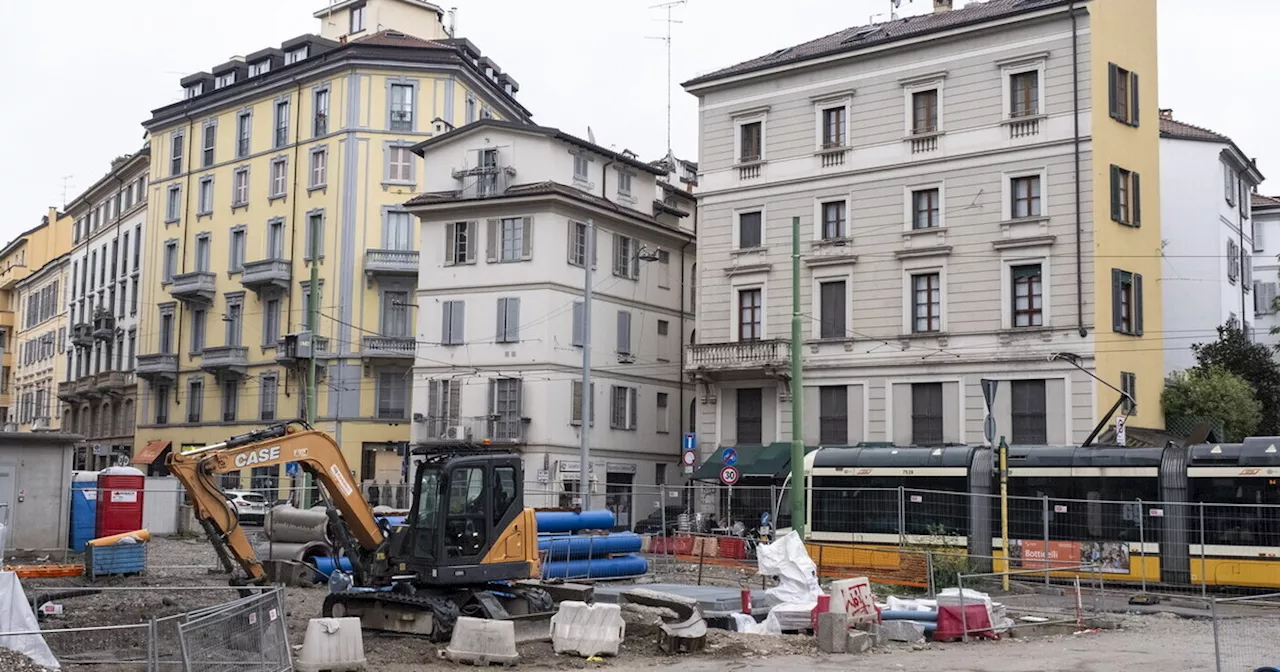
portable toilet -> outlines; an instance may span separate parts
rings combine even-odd
[[[143,493],[145,486],[145,473],[133,467],[114,466],[101,471],[98,475],[95,537],[100,537],[135,531],[143,528]]]
[[[96,537],[96,500],[99,471],[73,471],[71,487],[71,513],[69,546],[76,552],[84,552],[87,541]]]

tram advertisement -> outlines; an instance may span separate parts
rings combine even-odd
[[[1063,569],[1096,564],[1101,572],[1125,574],[1130,573],[1130,557],[1128,544],[1124,542],[1049,541],[1047,545],[1047,561],[1046,557],[1046,543],[1042,540],[1011,540],[1010,565],[1011,569],[1041,569],[1048,563],[1050,569],[1059,568]]]

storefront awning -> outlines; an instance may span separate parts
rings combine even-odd
[[[170,448],[172,442],[165,440],[151,440],[144,447],[135,454],[133,461],[134,464],[149,465],[153,463],[164,451]]]
[[[790,456],[791,444],[787,442],[779,442],[767,445],[742,445],[734,447],[738,454],[736,466],[739,472],[740,478],[756,478],[785,479],[790,465]],[[714,454],[697,469],[690,480],[709,481],[720,481],[720,471],[724,468],[723,457],[723,448],[716,450]],[[805,446],[805,454],[816,450],[817,446]]]

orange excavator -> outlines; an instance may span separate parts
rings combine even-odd
[[[461,444],[432,452],[415,451],[412,508],[404,522],[394,527],[379,524],[334,439],[301,423],[284,423],[236,436],[218,444],[168,456],[167,466],[190,494],[196,515],[225,565],[238,564],[245,576],[232,576],[234,585],[264,584],[266,573],[214,476],[243,469],[296,463],[323,485],[322,494],[338,553],[350,562],[351,588],[331,593],[324,602],[324,616],[359,616],[365,628],[426,635],[437,641],[448,640],[458,615],[515,620],[548,615],[555,606],[549,592],[537,586],[540,575],[535,510],[523,506],[523,461],[514,453]]]

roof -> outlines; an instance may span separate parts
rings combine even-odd
[[[1280,208],[1280,197],[1272,197],[1254,193],[1251,194],[1252,206],[1254,209],[1265,208]]]
[[[141,159],[150,157],[150,143],[143,146],[139,151],[127,156],[122,162],[115,166],[96,182],[73,199],[64,207],[64,211],[67,215],[92,193],[121,174],[135,170],[140,167]]]
[[[423,193],[405,202],[405,207],[464,203],[468,202],[491,201],[536,196],[561,196],[587,204],[636,218],[668,230],[672,228],[652,215],[625,207],[603,198],[583,191],[577,188],[554,182],[549,181],[509,187],[501,196],[460,197],[456,191]]]
[[[779,480],[784,480],[789,472],[791,453],[791,442],[779,442],[767,445],[742,445],[734,448],[738,455],[735,464],[741,478],[761,477]],[[724,450],[714,452],[690,477],[691,480],[719,480],[721,471],[725,466],[723,460]],[[806,455],[816,450],[818,446],[805,446],[804,450]]]
[[[1126,448],[1162,448],[1169,443],[1182,443],[1187,437],[1171,431],[1130,426],[1126,426]],[[1114,424],[1103,431],[1096,439],[1095,444],[1106,445],[1115,445],[1116,435]]]
[[[1232,143],[1230,138],[1209,129],[1179,121],[1170,117],[1160,116],[1160,131],[1161,137],[1227,143]]]
[[[1067,4],[1069,0],[988,0],[984,2],[971,2],[962,8],[944,12],[907,17],[882,23],[851,27],[820,38],[784,49],[688,80],[681,85],[689,87],[729,77],[839,54],[856,52],[871,47],[887,44],[946,30],[974,25]]]
[[[352,43],[380,46],[392,46],[426,48],[439,48],[452,49],[454,46],[435,41],[425,39],[394,30],[383,30],[368,36],[357,39]]]
[[[439,144],[451,141],[463,135],[489,128],[505,129],[524,133],[541,135],[566,142],[602,155],[618,162],[657,176],[666,176],[666,171],[634,158],[563,132],[556,128],[492,119],[482,119],[449,132],[432,137],[412,147],[412,151],[422,156],[425,150]]]

